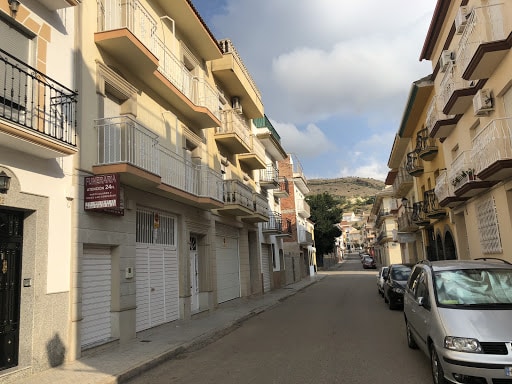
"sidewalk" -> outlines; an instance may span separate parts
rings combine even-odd
[[[178,320],[137,334],[137,338],[127,343],[109,348],[90,356],[86,356],[78,360],[40,373],[25,379],[11,382],[23,384],[112,384],[120,383],[187,350],[203,346],[227,334],[236,328],[242,322],[278,304],[283,300],[327,276],[321,272],[315,276],[307,277],[301,281],[256,297],[235,299],[219,305],[218,309],[210,313],[206,312],[195,316],[190,320]]]

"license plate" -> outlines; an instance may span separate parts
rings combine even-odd
[[[512,367],[505,367],[505,376],[512,376]]]

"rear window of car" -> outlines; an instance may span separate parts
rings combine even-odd
[[[405,281],[407,280],[411,272],[411,267],[403,265],[397,265],[392,267],[391,268],[391,276],[394,280]]]
[[[491,269],[467,269],[438,271],[434,273],[434,277],[436,296],[437,301],[440,305],[453,306],[485,306],[494,308],[499,305],[512,306],[512,269]]]

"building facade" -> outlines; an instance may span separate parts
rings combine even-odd
[[[62,363],[65,359],[68,347],[71,291],[70,270],[72,262],[70,255],[73,245],[72,207],[74,203],[73,177],[74,159],[78,153],[78,136],[77,105],[79,98],[75,90],[77,85],[73,70],[76,57],[74,45],[78,1],[28,1],[21,3],[4,1],[0,2],[0,106],[0,258],[2,265],[0,276],[1,293],[0,360],[0,380],[14,380]]]

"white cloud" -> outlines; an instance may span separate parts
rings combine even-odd
[[[381,162],[374,159],[366,165],[357,166],[353,168],[349,167],[345,167],[340,169],[338,177],[348,177],[353,176],[371,178],[383,181],[385,180],[389,169]]]
[[[311,158],[330,151],[336,147],[329,140],[318,126],[311,124],[308,125],[305,130],[300,130],[293,124],[280,123],[272,121],[272,123],[281,137],[282,143],[287,152],[296,154],[301,158]]]

